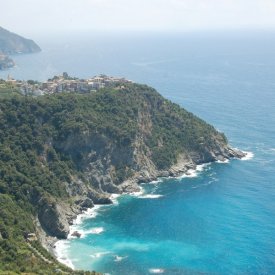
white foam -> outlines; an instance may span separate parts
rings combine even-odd
[[[203,164],[197,165],[196,170],[196,171],[200,172],[204,170],[205,168],[211,164],[212,163],[205,163]]]
[[[68,236],[68,239],[74,239],[78,238],[78,236],[74,236],[74,232],[76,232],[80,234],[80,237],[81,239],[86,237],[87,235],[92,234],[100,234],[105,231],[103,227],[96,227],[86,230],[84,230],[79,227],[71,226],[70,228],[70,232]]]
[[[75,238],[77,238],[77,236],[72,236],[72,234],[76,231],[80,234],[80,238],[84,238],[89,234],[100,234],[105,231],[103,227],[97,227],[86,230],[81,229],[81,225],[85,219],[89,219],[94,218],[96,217],[100,208],[101,207],[105,205],[96,205],[92,208],[89,208],[84,212],[78,215],[74,221],[73,220],[73,225],[70,226],[70,231],[68,235],[68,240],[61,240],[56,242],[55,247],[55,253],[58,260],[59,261],[69,267],[73,269],[74,269],[74,266],[72,262],[68,257],[67,255],[70,242],[69,240]],[[94,257],[99,257],[107,253],[105,252],[99,252],[94,255]],[[114,193],[112,199],[116,199],[119,195],[115,194]]]
[[[84,233],[88,234],[102,234],[100,233],[104,232],[104,228],[102,227],[94,227],[96,228],[92,228]]]
[[[69,242],[65,240],[60,240],[55,243],[55,252],[57,260],[63,264],[73,269],[74,269],[74,266],[72,262],[68,257],[68,250]]]
[[[129,195],[133,196],[138,197],[144,194],[144,189],[143,188],[139,186],[140,190],[136,192],[129,193]]]
[[[86,211],[81,214],[79,214],[73,222],[74,225],[78,225],[82,223],[83,221],[83,220],[91,218],[95,218],[97,216],[98,212],[97,213],[98,209],[103,205],[96,205],[92,208],[90,208],[86,210]]]
[[[188,170],[185,174],[180,177],[181,178],[191,178],[199,176],[198,175],[197,171],[198,173],[198,171],[193,169],[189,169],[191,170]]]
[[[163,197],[163,195],[157,194],[148,194],[144,195],[138,196],[138,198],[145,199],[156,199],[162,197]]]
[[[149,268],[149,273],[154,274],[159,274],[164,273],[164,269],[158,268],[151,268],[150,270]]]
[[[190,169],[185,173],[182,175],[178,177],[176,177],[176,179],[191,178],[197,177],[199,173],[199,172],[203,171],[205,167],[209,165],[210,164],[200,164],[202,165],[198,165],[197,164],[196,169]]]
[[[163,179],[159,178],[159,179],[149,182],[149,184],[157,184],[163,182]]]
[[[114,257],[115,259],[114,260],[115,262],[119,262],[127,258],[129,256],[123,256],[115,255]]]
[[[164,195],[154,194],[145,194],[145,190],[141,187],[140,186],[140,191],[129,193],[129,195],[139,198],[144,199],[156,199],[161,197]]]
[[[84,238],[88,235],[86,234],[99,234],[103,232],[105,230],[102,228],[94,228],[87,230],[83,230],[81,227],[81,225],[85,219],[89,219],[97,217],[98,211],[103,205],[96,205],[92,208],[87,209],[85,212],[84,212],[78,215],[74,221],[73,220],[73,225],[70,226],[70,231],[67,239],[74,239],[79,237],[75,236],[74,237],[74,232],[78,232],[80,234],[80,238]]]
[[[243,151],[243,153],[247,154],[242,158],[240,159],[244,161],[246,160],[250,160],[254,157],[254,153],[252,152],[247,151]]]
[[[229,163],[229,159],[224,159],[226,160],[217,160],[216,163],[225,164]]]
[[[97,259],[95,258],[99,258],[103,256],[112,253],[109,251],[105,251],[101,252],[98,252],[94,254],[89,255],[92,256],[90,257]]]
[[[122,195],[120,194],[112,194],[110,197],[111,200],[114,205],[117,205],[118,204],[118,200],[117,199]]]

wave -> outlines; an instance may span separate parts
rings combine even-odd
[[[84,233],[88,234],[102,234],[100,233],[104,232],[104,228],[102,227],[94,227],[96,228],[92,228]]]
[[[254,153],[252,152],[246,151],[242,151],[247,154],[242,158],[241,159],[241,160],[246,161],[246,160],[250,160],[254,157]]]
[[[138,197],[144,194],[145,190],[144,192],[144,188],[140,187],[139,186],[140,190],[136,192],[129,193],[129,195],[136,197]]]
[[[230,162],[229,159],[224,159],[226,160],[217,160],[216,163],[225,164],[229,163]]]
[[[164,273],[165,270],[160,268],[151,268],[150,270],[149,268],[149,273],[154,274],[159,274]]]
[[[202,172],[205,168],[206,167],[210,165],[210,163],[204,163],[206,164],[201,164],[196,166],[196,169],[190,169],[185,173],[182,175],[178,177],[176,177],[174,178],[181,180],[179,179],[188,178],[193,178],[198,176],[200,172]]]
[[[112,194],[110,197],[111,200],[114,205],[118,205],[118,200],[117,199],[121,196],[123,195],[121,194]]]
[[[84,230],[81,228],[81,224],[82,224],[84,220],[94,218],[98,215],[98,211],[103,205],[96,205],[92,208],[87,209],[85,212],[84,212],[78,215],[77,216],[75,220],[73,221],[73,225],[70,226],[70,229],[67,240],[68,239],[73,239],[78,238],[78,236],[74,236],[75,231],[76,232],[80,234],[80,238],[85,238],[87,234],[99,234],[103,232],[104,230],[104,228],[100,227],[93,228],[88,230]]]
[[[158,180],[151,181],[150,184],[157,184],[163,182],[163,179],[156,179]]]
[[[103,227],[97,227],[91,228],[88,230],[84,230],[78,227],[73,227],[73,225],[70,229],[70,232],[68,236],[68,239],[85,238],[87,235],[92,234],[100,234],[105,231]],[[80,235],[79,236],[75,236],[75,232],[76,232]]]
[[[74,270],[75,268],[72,262],[69,258],[68,255],[68,251],[69,241],[60,240],[55,243],[55,254],[58,261],[67,266],[73,269]]]
[[[110,251],[104,251],[102,252],[98,252],[90,255],[90,257],[95,258],[99,258],[105,255],[113,253]]]
[[[78,225],[82,223],[83,221],[83,220],[91,218],[95,218],[97,216],[99,208],[103,205],[96,205],[92,208],[87,209],[85,212],[84,212],[78,215],[77,216],[75,220],[73,221],[73,225]]]
[[[115,260],[114,258],[115,263],[116,262],[119,262],[127,258],[129,256],[124,256],[114,255]]]
[[[156,199],[162,197],[163,197],[163,195],[157,194],[148,194],[144,195],[138,196],[138,198],[145,199]]]
[[[128,195],[130,195],[138,198],[145,199],[156,199],[162,197],[163,197],[163,195],[157,194],[146,194],[144,188],[140,187],[140,191],[137,192],[133,192]]]

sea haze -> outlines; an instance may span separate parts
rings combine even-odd
[[[253,153],[254,157],[247,160],[233,160],[228,163],[214,163],[189,176],[176,179],[162,179],[156,183],[143,185],[143,194],[127,195],[117,198],[114,206],[104,206],[85,216],[80,224],[74,226],[83,233],[81,239],[72,239],[57,243],[57,251],[61,260],[79,269],[96,270],[114,275],[127,274],[148,274],[152,273],[173,274],[213,273],[220,274],[273,274],[275,269],[275,124],[275,33],[266,32],[248,33],[232,33],[125,34],[75,34],[35,39],[42,49],[40,54],[13,56],[17,64],[16,68],[0,73],[0,77],[5,78],[9,74],[15,78],[44,80],[66,70],[70,75],[84,78],[101,73],[120,76],[153,86],[163,95],[204,119],[226,134],[231,145]]]

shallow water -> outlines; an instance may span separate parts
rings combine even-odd
[[[44,51],[38,54],[13,57],[19,66],[8,72],[1,72],[0,77],[5,77],[9,73],[16,78],[44,80],[56,73],[66,71],[73,76],[86,77],[101,73],[122,76],[133,80],[151,85],[166,97],[198,115],[226,134],[232,146],[254,153],[254,158],[247,160],[233,160],[228,163],[215,163],[207,166],[195,176],[175,179],[163,179],[158,183],[142,185],[144,193],[137,196],[126,195],[116,199],[118,203],[100,208],[92,214],[93,218],[84,218],[76,228],[84,233],[80,239],[72,239],[58,244],[60,256],[76,268],[91,269],[112,274],[148,274],[152,273],[173,274],[205,273],[228,274],[271,274],[275,272],[275,127],[275,33],[226,33],[155,35],[141,34],[137,36],[126,34],[104,36],[100,35],[78,35],[37,40]]]

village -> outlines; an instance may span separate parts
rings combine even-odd
[[[31,80],[26,81],[16,80],[9,75],[6,82],[19,90],[21,94],[26,95],[31,95],[38,96],[48,94],[52,94],[56,93],[67,92],[86,93],[96,91],[100,89],[105,87],[109,87],[117,83],[132,83],[132,81],[124,78],[114,77],[110,76],[102,75],[95,76],[88,79],[82,79],[71,77],[65,72],[62,75],[56,76],[44,82],[40,82]]]

